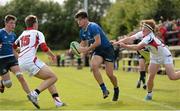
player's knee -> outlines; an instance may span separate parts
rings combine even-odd
[[[20,79],[22,78],[22,73],[21,72],[17,72],[16,75],[17,78]]]
[[[54,76],[54,81],[56,82],[58,80],[57,76]]]
[[[98,70],[99,66],[95,63],[94,62],[91,66],[92,70],[95,71],[93,70]]]
[[[6,88],[10,88],[12,85],[12,81],[10,80],[5,80],[4,82],[3,80],[3,84]]]
[[[53,75],[52,73],[51,78],[55,83],[58,79],[57,76],[54,74]]]

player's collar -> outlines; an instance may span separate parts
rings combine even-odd
[[[13,31],[9,32],[4,28],[3,29],[7,34],[11,34],[12,32]]]
[[[84,31],[87,31],[88,27],[90,24],[90,22],[87,23],[89,24],[85,27]]]
[[[31,27],[27,27],[26,30],[33,30],[35,28]]]

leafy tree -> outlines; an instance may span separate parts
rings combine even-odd
[[[155,13],[155,17],[156,19],[160,19],[161,16],[163,16],[164,20],[168,19],[179,18],[180,16],[180,1],[178,0],[158,0],[157,2],[157,6],[156,8],[157,12]]]
[[[74,40],[79,40],[79,28],[78,28],[76,23],[74,20],[74,15],[79,9],[83,8],[83,0],[64,0],[64,4],[60,5],[51,1],[30,0],[12,0],[12,1],[4,6],[0,6],[0,18],[5,18],[3,17],[8,14],[12,14],[16,16],[18,18],[17,27],[15,31],[18,35],[20,34],[25,27],[24,23],[24,19],[27,15],[32,14],[36,15],[38,17],[40,26],[39,25],[39,30],[43,32],[45,34],[46,40],[49,46],[54,49],[62,49],[69,48],[69,43]],[[90,20],[100,23],[100,17],[104,15],[105,11],[110,4],[109,0],[101,0],[91,1],[89,0],[89,4],[88,11],[90,16]],[[0,24],[1,28],[2,27],[4,25]],[[0,23],[1,21],[3,24],[3,20],[1,19]]]
[[[103,17],[101,22],[105,28],[111,38],[114,39],[118,37],[119,35],[123,35],[128,33],[132,31],[133,29],[139,25],[139,21],[145,19],[154,19],[157,21],[159,20],[162,15],[165,19],[168,18],[179,18],[180,16],[180,4],[179,0],[117,0],[116,3],[113,4],[107,12],[107,13],[105,17]]]

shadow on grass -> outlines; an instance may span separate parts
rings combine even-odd
[[[13,108],[11,107],[16,106],[16,108],[19,107],[25,106],[25,104],[29,101],[27,100],[14,100],[10,98],[1,98],[0,105],[5,106],[8,108],[8,107]]]
[[[111,109],[112,111],[113,109],[119,109],[120,108],[120,106],[124,106],[123,102],[122,101],[113,102],[113,101],[112,102],[92,103],[92,104],[83,104],[83,105],[88,107],[91,106],[92,108],[91,110],[97,110],[97,109]],[[94,108],[93,108],[94,107]]]

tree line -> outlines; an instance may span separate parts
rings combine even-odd
[[[21,34],[22,30],[25,28],[24,19],[27,15],[32,14],[36,15],[38,17],[40,26],[39,25],[39,30],[43,32],[46,38],[47,43],[53,50],[60,49],[65,49],[69,48],[70,42],[75,40],[79,41],[79,29],[76,22],[74,20],[74,15],[79,9],[83,8],[83,0],[65,0],[63,4],[59,4],[55,2],[51,1],[31,0],[12,0],[4,6],[0,6],[0,28],[2,28],[4,23],[3,22],[4,16],[8,14],[12,14],[16,16],[18,20],[17,25],[15,31],[17,35]],[[139,21],[143,19],[154,18],[157,22],[160,18],[161,15],[165,18],[180,18],[180,4],[179,0],[118,0],[114,3],[111,3],[110,0],[88,0],[88,12],[90,21],[96,22],[101,26],[102,26],[105,31],[108,35],[109,39],[115,39],[117,36],[126,34],[133,30],[133,28],[137,26]]]

